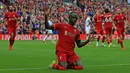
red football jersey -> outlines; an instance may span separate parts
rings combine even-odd
[[[119,23],[120,25],[120,27],[124,27],[125,25],[124,21],[126,20],[126,15],[124,14],[120,14],[120,18],[121,18]]]
[[[117,23],[115,24],[117,28],[119,25],[120,15],[119,14],[115,14],[114,17],[114,21]]]
[[[101,14],[97,14],[95,17],[96,29],[97,30],[102,30],[102,18]]]
[[[5,17],[7,20],[8,28],[16,28],[16,26],[17,22],[15,18],[18,18],[18,16],[17,12],[7,12],[5,13]]]
[[[114,16],[114,21],[116,22],[116,26],[119,28],[123,28],[124,26],[124,22],[126,19],[125,14],[119,14],[121,15],[117,14]]]
[[[62,52],[60,51],[65,52],[74,52],[75,45],[75,41],[80,39],[80,33],[78,29],[74,27],[69,24],[61,23],[56,23],[58,24],[54,24],[54,30],[58,30],[58,34],[59,38],[58,42],[56,46],[56,50]]]
[[[110,26],[110,29],[113,25],[112,26],[113,22],[112,15],[111,13],[105,13],[103,17],[104,21],[104,26],[109,28]]]

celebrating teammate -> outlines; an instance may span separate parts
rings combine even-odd
[[[13,6],[10,5],[8,8],[8,12],[6,12],[4,18],[8,25],[8,34],[10,35],[10,39],[9,42],[10,40],[9,49],[12,50],[12,47],[14,43],[16,34],[16,26],[18,18],[18,16],[17,12],[14,12],[14,10]]]
[[[98,46],[99,41],[102,36],[102,46],[105,47],[104,40],[105,42],[105,33],[102,26],[102,16],[100,11],[97,11],[97,13],[94,18],[95,19],[96,27],[96,32],[98,36],[96,46]]]
[[[58,60],[58,64],[52,63],[54,64],[50,65],[51,68],[59,70],[65,70],[69,68],[70,69],[82,70],[83,68],[83,66],[80,59],[76,54],[74,51],[75,45],[75,41],[76,43],[79,48],[85,46],[86,44],[94,39],[94,36],[89,36],[88,40],[84,41],[86,42],[81,42],[80,39],[80,34],[79,30],[74,27],[75,24],[78,18],[78,15],[76,13],[72,12],[69,15],[69,24],[63,23],[57,23],[51,26],[48,25],[48,17],[50,9],[48,7],[44,7],[45,21],[45,28],[48,29],[54,30],[58,30],[58,34],[59,38],[58,42],[56,46],[56,53]]]
[[[112,44],[112,27],[116,28],[113,22],[113,16],[110,12],[109,9],[105,9],[105,12],[103,16],[104,20],[104,26],[106,34],[106,38],[108,45],[109,48]]]
[[[126,20],[125,14],[122,14],[121,10],[119,9],[117,9],[117,13],[114,17],[115,24],[117,29],[118,37],[118,45],[120,43],[122,50],[125,50],[123,43],[125,33],[124,35],[124,32],[125,28],[124,30],[125,26],[124,28]]]

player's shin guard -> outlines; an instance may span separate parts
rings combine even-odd
[[[53,69],[62,70],[66,70],[66,68],[62,66],[55,64],[53,64]]]
[[[69,66],[70,69],[81,70],[83,69],[83,66]]]

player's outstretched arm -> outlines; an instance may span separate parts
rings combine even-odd
[[[80,48],[86,45],[86,44],[90,42],[89,40],[84,41],[86,42],[81,42],[81,40],[77,40],[76,43],[78,47],[79,48]]]
[[[53,30],[54,29],[53,25],[49,25],[48,22],[48,18],[50,10],[50,9],[51,8],[47,7],[42,8],[44,9],[44,13],[45,21],[45,29],[49,29]]]
[[[83,47],[84,46],[95,39],[95,36],[94,35],[90,36],[89,34],[88,38],[89,39],[84,42],[81,42],[81,40],[77,40],[76,43],[79,48]]]

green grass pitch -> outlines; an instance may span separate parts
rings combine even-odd
[[[52,44],[51,41],[47,41],[44,45],[42,42],[43,41],[16,41],[15,43],[12,51],[9,51],[8,46],[8,41],[0,41],[0,73],[73,73],[71,72],[76,73],[130,73],[130,40],[125,40],[124,42],[126,50],[124,51],[121,50],[120,45],[117,44],[115,40],[113,43],[116,46],[114,47],[109,47],[111,48],[105,47],[107,48],[101,47],[97,47],[95,46],[95,42],[93,42],[89,45],[87,45],[82,48],[76,48],[75,50],[78,55],[81,59],[83,63],[84,67],[84,69],[80,71],[75,70],[57,71],[59,70],[48,69],[48,65],[54,60],[56,60],[55,51],[55,44]]]

